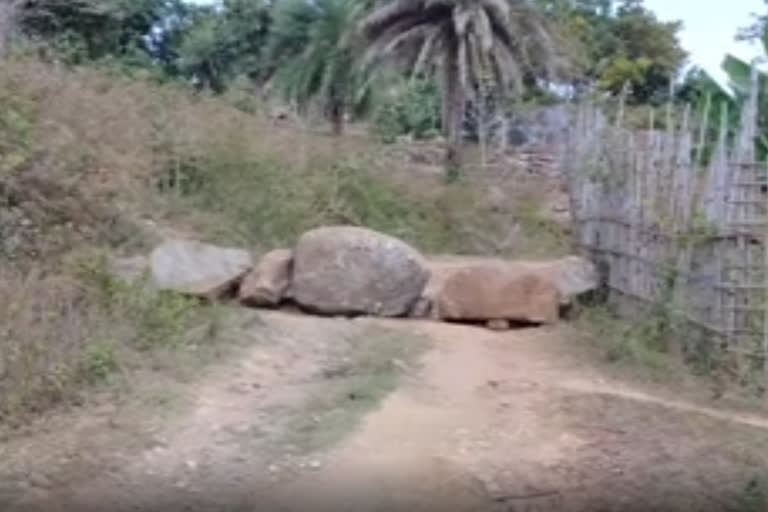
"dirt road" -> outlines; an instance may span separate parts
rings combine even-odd
[[[90,418],[63,416],[26,438],[9,440],[0,451],[6,466],[0,472],[10,483],[0,498],[3,511],[131,510],[194,511],[421,511],[432,510],[483,511],[747,511],[760,500],[754,478],[768,474],[768,417],[726,411],[607,377],[568,342],[563,329],[535,329],[497,333],[471,327],[419,322],[323,319],[265,312],[260,318],[273,334],[271,342],[255,341],[240,357],[222,364],[185,389],[186,405],[166,408],[165,413],[139,418],[135,410],[91,414]],[[316,377],[330,368],[336,339],[372,329],[393,329],[426,336],[430,347],[418,361],[394,361],[404,375],[396,389],[354,427],[345,430],[349,417],[316,407],[307,409],[307,396],[318,390]],[[313,435],[343,432],[338,442],[307,443],[303,431]],[[74,464],[72,452],[91,454]],[[350,394],[348,408],[361,399]]]

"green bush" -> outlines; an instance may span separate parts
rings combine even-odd
[[[113,373],[119,369],[117,352],[114,343],[110,342],[91,343],[85,347],[80,364],[78,369],[81,379],[89,383],[93,383],[107,379]]]
[[[417,139],[423,139],[432,138],[440,134],[441,122],[441,103],[439,89],[433,81],[425,80],[417,80],[400,87],[390,96],[385,99],[373,110],[372,127],[374,134],[386,142],[394,142],[397,137],[403,135],[410,135]]]

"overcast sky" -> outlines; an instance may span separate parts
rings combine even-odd
[[[721,78],[720,65],[726,53],[732,53],[747,60],[762,55],[762,48],[742,43],[735,43],[734,37],[738,29],[750,23],[750,13],[768,12],[763,0],[645,0],[645,6],[656,12],[661,20],[682,20],[685,26],[681,37],[683,45],[691,55],[690,62],[702,67]],[[189,0],[198,3],[211,3],[212,0]]]
[[[751,13],[768,12],[768,7],[760,0],[645,0],[645,6],[656,12],[661,20],[682,20],[685,26],[681,36],[682,44],[690,54],[691,63],[701,66],[711,73],[721,76],[720,65],[726,53],[731,53],[748,60],[763,54],[761,46],[735,42],[734,37],[738,29],[749,24],[751,20]]]

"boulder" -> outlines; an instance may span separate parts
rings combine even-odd
[[[552,280],[557,286],[561,294],[561,301],[563,305],[569,305],[578,297],[590,292],[597,290],[600,284],[599,273],[596,265],[587,259],[579,256],[569,256],[557,260],[537,262],[527,262],[521,263],[528,268]]]
[[[279,305],[286,296],[291,280],[293,261],[293,250],[281,249],[269,252],[262,257],[254,269],[247,274],[239,288],[238,297],[244,304],[257,307],[270,307]]]
[[[363,228],[337,226],[320,228],[304,234],[295,247],[292,298],[300,305],[309,310],[324,314],[366,314],[390,317],[407,315],[420,297],[429,277],[429,272],[425,260],[418,251],[396,238]]]
[[[503,320],[541,324],[553,324],[559,319],[560,293],[555,283],[538,273],[512,263],[485,261],[467,263],[459,268],[453,268],[437,287],[432,289],[433,317],[443,320],[482,321]]]
[[[231,248],[223,248],[194,241],[177,239],[164,242],[151,252],[149,262],[152,282],[157,288],[207,298],[217,298],[230,291],[246,274],[253,266],[253,259],[248,251]]]

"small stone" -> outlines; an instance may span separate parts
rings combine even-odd
[[[320,461],[316,460],[314,460],[309,463],[310,470],[311,469],[316,470],[320,469],[322,465]]]
[[[187,468],[192,471],[196,470],[198,466],[196,461],[190,460],[186,462],[186,464]]]
[[[268,471],[273,474],[279,472],[280,470],[280,468],[276,465],[273,464],[268,467]]]

